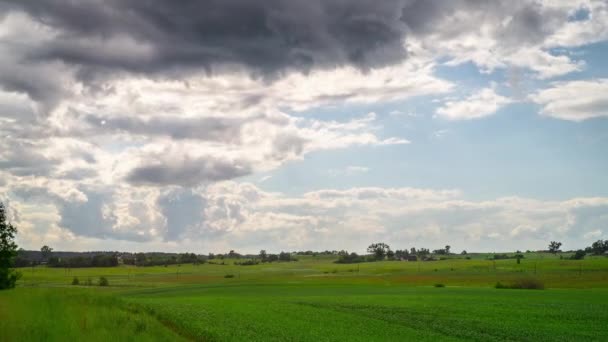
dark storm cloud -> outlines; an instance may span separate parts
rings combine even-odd
[[[165,185],[195,186],[201,183],[208,183],[231,179],[250,174],[253,168],[246,162],[238,162],[218,159],[211,157],[202,157],[197,159],[187,159],[180,161],[175,161],[165,160],[161,162],[150,162],[135,168],[127,175],[127,181],[134,184]]]
[[[164,0],[148,1],[130,0],[78,1],[56,0],[21,0],[17,1],[5,1],[26,12],[37,20],[60,31],[57,38],[29,53],[29,59],[58,60],[88,68],[117,69],[138,72],[166,71],[174,68],[195,67],[211,70],[229,63],[244,65],[263,75],[270,75],[290,69],[305,70],[349,64],[365,69],[396,62],[404,58],[406,53],[402,44],[407,26],[401,19],[404,0],[371,1],[365,0],[308,0],[304,1],[284,0],[256,1],[243,0],[173,1]],[[134,58],[127,47],[123,46],[124,52],[108,49],[91,50],[87,42],[101,42],[126,36],[152,51],[144,58]]]

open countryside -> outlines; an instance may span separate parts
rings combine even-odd
[[[250,258],[235,253],[215,256],[198,256],[194,262],[153,266],[122,265],[111,267],[76,268],[39,266],[18,268],[22,275],[15,290],[0,292],[3,316],[0,322],[0,339],[4,341],[77,339],[84,336],[89,340],[152,340],[243,341],[247,340],[362,341],[438,340],[469,341],[603,341],[608,334],[608,257],[588,255],[581,260],[572,259],[573,253],[547,251],[499,254],[471,254],[429,255],[429,261],[386,260],[348,264],[337,263],[340,259],[339,252],[289,254],[292,261],[261,262],[260,255]],[[513,285],[529,280],[543,287],[534,289],[500,289],[496,284]],[[109,286],[98,286],[101,277],[107,280]],[[179,262],[179,255],[172,260]]]

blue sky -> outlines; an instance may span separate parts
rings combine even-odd
[[[423,247],[435,249],[451,242],[453,249],[485,251],[545,248],[550,240],[562,241],[566,249],[582,248],[608,235],[608,4],[604,1],[496,1],[476,3],[465,1],[281,1],[273,5],[236,0],[230,3],[200,3],[187,8],[161,2],[148,4],[158,17],[127,2],[95,1],[81,6],[65,1],[0,4],[0,160],[0,199],[7,204],[11,220],[20,228],[19,245],[32,250],[46,244],[58,250],[105,250],[223,252],[234,248],[242,252],[339,249],[361,252],[373,241],[383,241],[395,248]]]

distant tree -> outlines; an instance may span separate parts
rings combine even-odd
[[[42,255],[43,260],[48,261],[52,253],[53,250],[54,249],[46,245],[43,245],[40,250]]]
[[[417,252],[418,257],[424,258],[430,254],[430,250],[425,248],[419,248]]]
[[[466,250],[463,250],[461,253],[461,255],[467,255],[468,254]]]
[[[400,259],[405,259],[409,256],[409,252],[406,248],[405,250],[396,250],[395,253],[395,258]]]
[[[267,259],[267,254],[266,250],[262,250],[259,252],[259,256],[262,262],[265,262]]]
[[[415,247],[412,247],[410,250],[410,254],[413,255],[417,255],[417,251]]]
[[[444,249],[445,250],[445,254],[447,255],[451,254],[450,253],[451,246],[450,245],[446,245]]]
[[[146,257],[145,253],[140,253],[142,252],[135,254],[136,265],[139,266],[145,266],[147,258]]]
[[[7,221],[5,208],[3,203],[0,201],[0,290],[3,289],[13,288],[17,280],[20,276],[20,274],[12,269],[14,260],[17,254],[17,245],[14,241],[17,232],[17,228]]]
[[[551,241],[548,247],[550,252],[554,254],[558,253],[562,244],[561,242],[553,241]]]
[[[374,243],[367,247],[367,252],[373,255],[376,259],[377,260],[383,260],[387,254],[390,249],[389,245],[388,245],[384,243]]]
[[[604,240],[606,241],[600,239],[593,243],[592,243],[591,247],[587,248],[591,251],[590,252],[596,255],[601,255],[607,252],[608,250],[608,240]]]

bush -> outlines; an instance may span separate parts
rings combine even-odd
[[[535,278],[521,278],[509,284],[498,282],[496,283],[495,288],[500,289],[530,289],[541,290],[545,289],[544,283],[540,280]]]
[[[237,265],[246,266],[250,266],[259,264],[259,261],[252,259],[253,260],[248,260],[241,262],[236,262],[233,264]]]
[[[570,259],[575,260],[580,260],[585,258],[586,252],[583,250],[577,250],[570,258]]]
[[[76,277],[74,277],[71,284],[74,285],[79,285],[79,279]]]
[[[109,286],[109,281],[104,277],[100,277],[98,283],[99,286]]]
[[[434,284],[434,287],[439,288],[444,288],[445,286],[446,285],[441,283],[438,283]]]
[[[227,274],[223,277],[226,278],[233,278],[236,277],[232,274]]]

